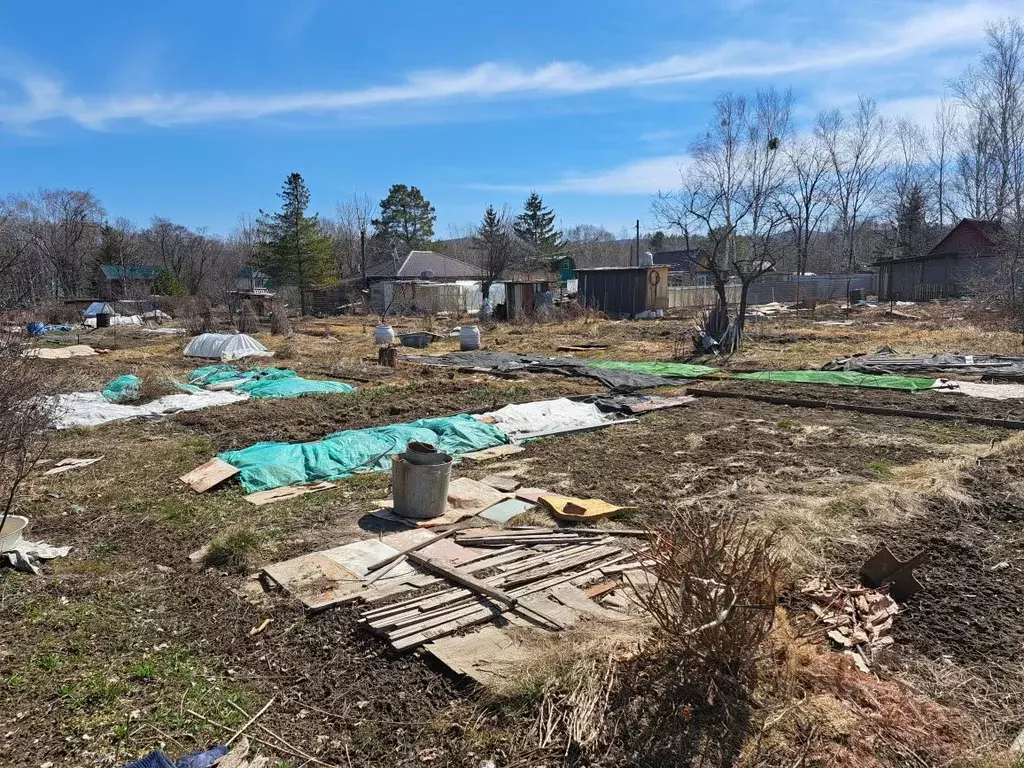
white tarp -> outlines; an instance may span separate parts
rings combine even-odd
[[[123,316],[119,316],[115,315],[110,317],[110,326],[142,326],[142,319],[139,315]],[[87,326],[93,328],[97,327],[97,321],[95,317],[87,317],[83,323]]]
[[[190,341],[184,352],[184,356],[229,361],[247,357],[270,357],[274,354],[260,343],[246,334],[227,334],[205,333],[196,337]]]
[[[940,392],[961,394],[971,397],[999,400],[1024,399],[1024,385],[1018,384],[993,384],[957,381],[939,378],[933,386],[934,391]]]
[[[602,412],[593,404],[576,402],[563,398],[552,400],[510,405],[495,411],[483,414],[476,418],[493,423],[514,441],[547,433],[603,426],[621,420],[616,417]]]
[[[193,410],[239,402],[249,398],[244,393],[199,391],[191,394],[187,393],[169,395],[141,405],[127,405],[111,403],[99,392],[80,392],[56,395],[56,409],[54,425],[57,429],[85,426],[94,426],[112,421],[144,417],[158,417],[181,411]]]

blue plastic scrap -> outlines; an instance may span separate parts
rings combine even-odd
[[[123,768],[209,768],[222,758],[228,753],[228,747],[224,745],[219,745],[206,750],[202,750],[182,757],[174,764],[164,752],[156,749],[140,759],[128,764]]]

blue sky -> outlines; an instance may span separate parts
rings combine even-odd
[[[437,235],[477,221],[487,203],[519,205],[531,188],[539,189],[565,226],[586,222],[618,230],[638,218],[651,225],[650,196],[674,184],[688,144],[707,121],[711,99],[725,91],[749,92],[770,85],[795,90],[798,119],[808,122],[822,107],[847,107],[861,94],[875,96],[886,113],[929,120],[948,80],[976,58],[982,47],[985,22],[1024,11],[1024,0],[889,2],[837,0],[608,0],[493,3],[411,0],[365,3],[318,0],[177,0],[173,3],[52,1],[44,4],[6,3],[0,25],[0,194],[57,186],[92,189],[110,213],[144,223],[154,214],[226,234],[239,215],[277,206],[276,193],[288,172],[300,171],[311,188],[313,209],[330,215],[337,201],[362,192],[379,201],[392,183],[417,184],[438,210]]]

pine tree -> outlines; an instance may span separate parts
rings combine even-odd
[[[188,292],[172,273],[165,269],[161,269],[157,275],[153,282],[153,293],[160,296],[175,297],[184,297],[188,295]]]
[[[296,286],[299,290],[302,314],[306,314],[308,292],[315,288],[336,282],[336,270],[329,238],[320,234],[318,216],[307,216],[305,212],[309,204],[309,192],[300,174],[293,173],[288,176],[279,195],[282,200],[281,212],[269,213],[261,210],[258,225],[260,246],[257,251],[252,266],[266,273],[271,279],[279,284]]]
[[[896,246],[900,257],[911,257],[920,255],[925,252],[926,242],[926,210],[927,202],[921,184],[914,183],[907,192],[898,210],[896,226]]]
[[[482,282],[482,294],[486,300],[489,296],[491,285],[523,259],[524,249],[509,225],[509,215],[507,211],[497,212],[493,205],[489,205],[472,241],[473,248],[482,255],[481,263],[485,276]]]
[[[554,227],[555,215],[551,209],[545,208],[541,197],[534,190],[525,202],[523,213],[516,217],[515,232],[522,240],[536,250],[540,257],[549,258],[557,256],[562,247],[562,235]]]
[[[427,248],[434,236],[433,226],[436,220],[435,209],[416,186],[410,187],[403,184],[395,184],[390,188],[388,196],[380,202],[380,217],[371,221],[375,229],[374,237],[389,246],[399,244],[410,250]]]

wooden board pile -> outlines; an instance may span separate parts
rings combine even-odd
[[[853,655],[858,667],[865,671],[873,659],[874,653],[894,642],[890,634],[894,617],[899,611],[899,606],[887,593],[881,590],[859,587],[844,587],[832,581],[814,578],[801,590],[811,601],[811,609],[819,620],[830,628],[827,633],[830,640]]]
[[[371,607],[363,612],[362,621],[375,632],[387,638],[396,650],[409,650],[476,626],[487,624],[506,613],[544,629],[560,631],[573,621],[571,611],[587,607],[588,597],[577,590],[586,603],[558,588],[586,585],[607,576],[642,567],[642,547],[627,547],[630,537],[609,535],[604,531],[568,531],[542,528],[491,532],[459,531],[455,542],[468,547],[496,550],[462,562],[456,567],[417,552],[407,553],[411,563],[434,577],[420,584],[411,596],[382,607]],[[590,614],[604,610],[594,602]]]

